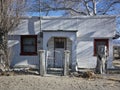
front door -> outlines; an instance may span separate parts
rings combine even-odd
[[[54,51],[55,49],[54,58],[55,56],[54,63],[54,67],[58,68],[62,68],[63,67],[64,59],[64,51],[66,48],[66,38],[54,38]]]

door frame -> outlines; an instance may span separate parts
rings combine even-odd
[[[64,48],[62,49],[66,50],[67,48],[67,38],[65,37],[54,37],[54,68],[55,66],[55,47],[56,47],[55,43],[56,39],[60,39],[64,40]]]

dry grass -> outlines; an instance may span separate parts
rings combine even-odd
[[[120,79],[116,78],[108,78],[107,80],[115,81],[120,82]]]

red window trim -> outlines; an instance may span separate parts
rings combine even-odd
[[[103,41],[107,42],[108,56],[109,54],[109,39],[94,39],[94,55],[95,57],[97,53],[96,50],[96,42],[99,41]]]
[[[37,35],[21,35],[21,51],[20,55],[31,55],[29,56],[37,55]],[[23,39],[25,38],[35,38],[35,52],[24,52],[23,49]]]

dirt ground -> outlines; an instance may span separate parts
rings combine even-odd
[[[61,76],[46,76],[44,77],[32,75],[25,75],[9,76],[0,76],[0,90],[120,90],[120,74],[113,74],[115,75],[111,74],[113,75],[105,75],[97,76],[100,78],[87,79],[79,77],[75,77]]]

